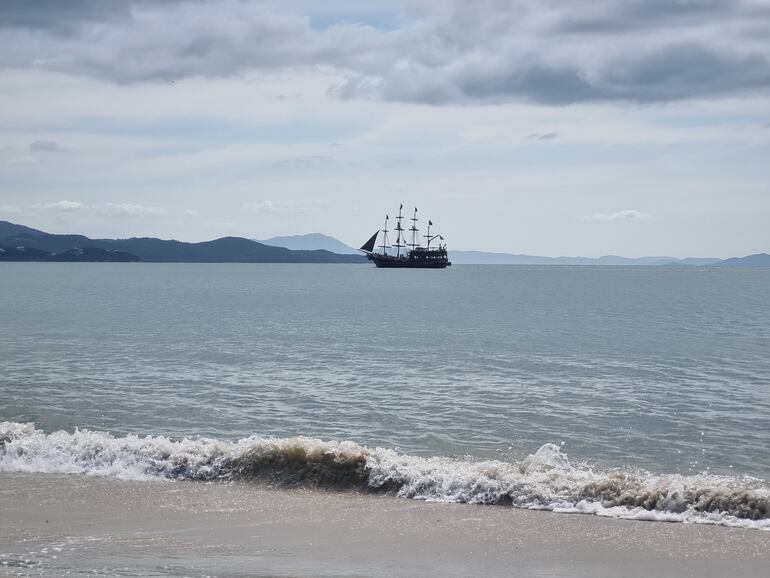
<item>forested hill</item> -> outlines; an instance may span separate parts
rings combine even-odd
[[[268,263],[365,263],[365,257],[356,255],[342,255],[323,250],[305,250],[301,251],[271,246],[240,237],[226,237],[204,242],[192,243],[154,238],[94,239],[81,235],[62,235],[50,234],[0,220],[0,260],[98,260],[102,261],[117,260],[139,260],[149,262],[241,262]],[[101,251],[85,251],[85,249],[97,249]],[[111,253],[117,259],[109,259]]]

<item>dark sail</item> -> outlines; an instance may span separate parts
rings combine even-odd
[[[369,253],[373,252],[376,239],[380,231],[377,231],[359,250]]]

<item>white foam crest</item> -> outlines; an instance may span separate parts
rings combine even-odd
[[[133,479],[149,479],[156,478],[205,480],[231,477],[244,462],[277,457],[315,462],[326,459],[329,463],[343,463],[362,458],[365,449],[352,442],[326,442],[311,438],[263,438],[255,436],[234,441],[225,441],[208,438],[201,438],[174,440],[164,436],[139,436],[131,434],[124,437],[115,437],[108,433],[77,429],[73,432],[59,431],[47,434],[30,423],[1,422],[0,427],[0,471],[48,473],[75,473]]]
[[[355,488],[394,492],[401,497],[434,502],[459,502],[475,504],[509,504],[521,508],[540,509],[628,519],[704,523],[770,530],[770,489],[766,482],[755,478],[718,476],[704,473],[696,476],[662,475],[634,469],[596,470],[585,464],[573,464],[557,445],[547,444],[520,462],[409,456],[384,448],[369,449],[351,441],[324,441],[306,437],[284,438],[249,437],[234,441],[200,438],[173,439],[163,436],[136,436],[116,437],[108,433],[87,430],[59,431],[47,434],[30,423],[1,422],[0,427],[0,472],[74,473],[133,479],[155,478],[181,480],[253,479],[282,484],[308,484],[323,487]]]
[[[59,431],[48,434],[34,428],[33,424],[11,424],[5,422],[0,425],[0,440],[6,438],[4,449],[0,454],[0,471],[11,471],[53,473],[80,473],[92,475],[111,476],[127,479],[144,479],[158,477],[173,477],[174,468],[184,465],[190,472],[190,477],[205,478],[218,458],[228,454],[227,444],[206,439],[173,441],[163,436],[140,437],[135,435],[117,438],[108,433],[77,429],[73,432]]]
[[[639,520],[670,521],[715,524],[770,530],[770,520],[767,509],[770,493],[760,480],[700,474],[695,476],[657,475],[639,470],[620,470],[596,471],[585,465],[573,465],[555,444],[546,444],[534,454],[517,463],[490,461],[457,460],[439,457],[425,458],[401,455],[390,450],[376,449],[368,459],[370,485],[374,487],[396,487],[399,496],[432,502],[452,502],[490,504],[511,504],[517,507]]]

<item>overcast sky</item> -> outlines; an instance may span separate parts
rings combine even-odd
[[[546,255],[655,255],[723,257],[770,251],[770,0],[402,1],[302,1],[0,0],[0,218],[57,233],[72,232],[111,237],[141,236],[201,240],[228,235],[265,238],[275,235],[322,232],[359,247],[402,202],[434,221],[452,249],[475,249]]]

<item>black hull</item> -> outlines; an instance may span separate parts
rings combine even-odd
[[[419,268],[442,269],[452,265],[447,259],[424,259],[388,256],[377,255],[368,253],[367,257],[379,268]]]

